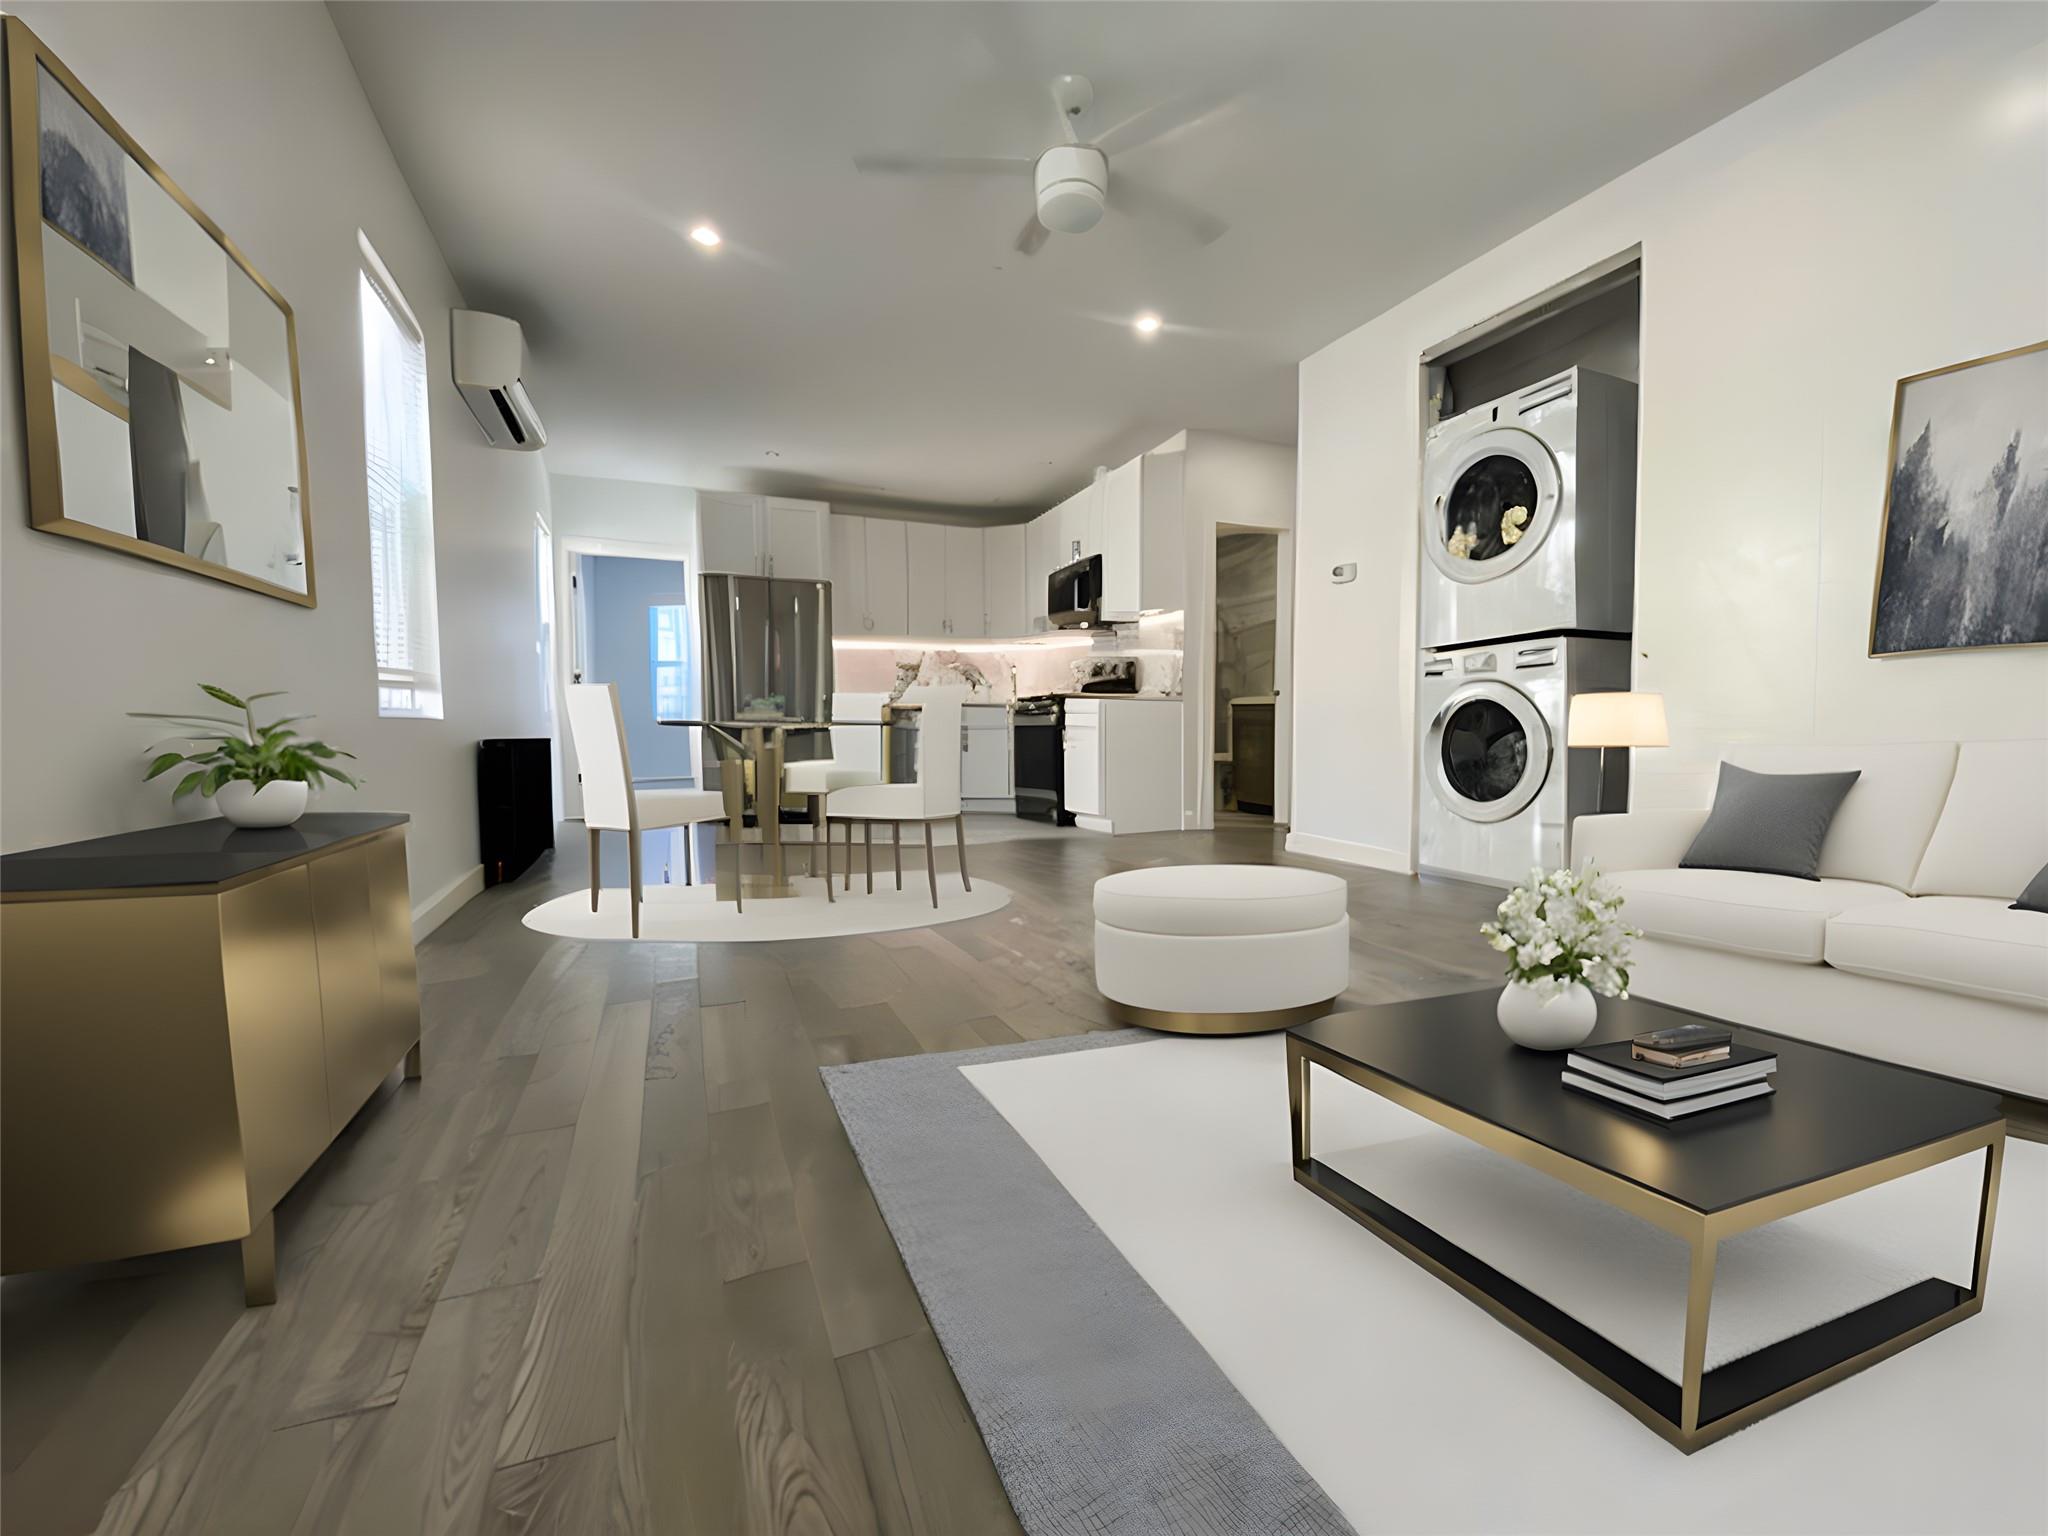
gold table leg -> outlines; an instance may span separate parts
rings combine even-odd
[[[1706,1343],[1718,1245],[1714,1236],[1703,1234],[1692,1241],[1681,1379],[1680,1431],[1689,1437],[1698,1431]]]
[[[404,1057],[404,1078],[411,1080],[416,1080],[422,1077],[422,1041],[416,1039]]]

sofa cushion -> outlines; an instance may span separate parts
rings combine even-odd
[[[2048,914],[2012,909],[1994,898],[1924,897],[1857,907],[1839,914],[1827,923],[1826,960],[1835,969],[1957,993],[2048,1009]]]
[[[1816,873],[1822,878],[1874,882],[1909,890],[1933,829],[1942,812],[1958,753],[1953,741],[1850,746],[1818,745],[1749,745],[1729,748],[1725,760],[1756,772],[1805,773],[1858,769],[1861,775],[1828,828]]]
[[[1915,894],[2014,898],[2048,859],[2048,739],[1964,743],[1961,747],[1950,792],[1912,885]]]
[[[1321,929],[1346,918],[1348,888],[1341,878],[1322,872],[1285,866],[1200,865],[1150,867],[1124,871],[1098,879],[1094,888],[1094,911],[1097,921],[1108,927],[1146,933],[1202,936],[1288,933]]]
[[[1710,869],[1627,870],[1606,876],[1626,897],[1622,918],[1651,937],[1803,964],[1820,964],[1824,958],[1827,920],[1837,912],[1869,904],[1898,905],[1909,899],[1885,885],[1837,880],[1809,881],[1782,876]]]
[[[1680,867],[1756,872],[1814,880],[1828,827],[1859,776],[1856,770],[1814,774],[1761,774],[1724,761],[1720,768],[1714,802],[1706,822],[1680,860]]]

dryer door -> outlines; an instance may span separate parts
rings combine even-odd
[[[1552,763],[1553,743],[1549,727],[1530,697],[1505,682],[1488,680],[1470,683],[1451,694],[1430,724],[1424,756],[1426,776],[1439,801],[1455,814],[1467,820],[1485,823],[1502,821],[1527,808],[1541,791]]]
[[[1495,426],[1474,434],[1436,463],[1424,496],[1422,544],[1435,568],[1454,581],[1476,584],[1510,573],[1531,557],[1548,534],[1559,507],[1561,484],[1557,462],[1542,439],[1518,427]]]

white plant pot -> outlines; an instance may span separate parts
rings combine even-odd
[[[224,784],[215,792],[214,799],[225,819],[237,827],[252,828],[271,828],[289,826],[303,814],[307,805],[308,785],[300,781],[275,780],[256,790],[248,781],[235,780]]]
[[[1563,1050],[1579,1045],[1590,1035],[1598,1019],[1595,995],[1584,983],[1572,983],[1546,999],[1526,983],[1510,982],[1504,989],[1497,1004],[1497,1016],[1501,1027],[1512,1041],[1530,1049],[1550,1051]]]

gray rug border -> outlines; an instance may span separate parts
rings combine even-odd
[[[966,1067],[1160,1040],[1156,1034],[1131,1028],[947,1053],[820,1067],[820,1074],[1022,1525],[1033,1536],[1254,1536],[1357,1536],[1351,1526],[1194,1338],[1003,1116],[961,1072]]]

